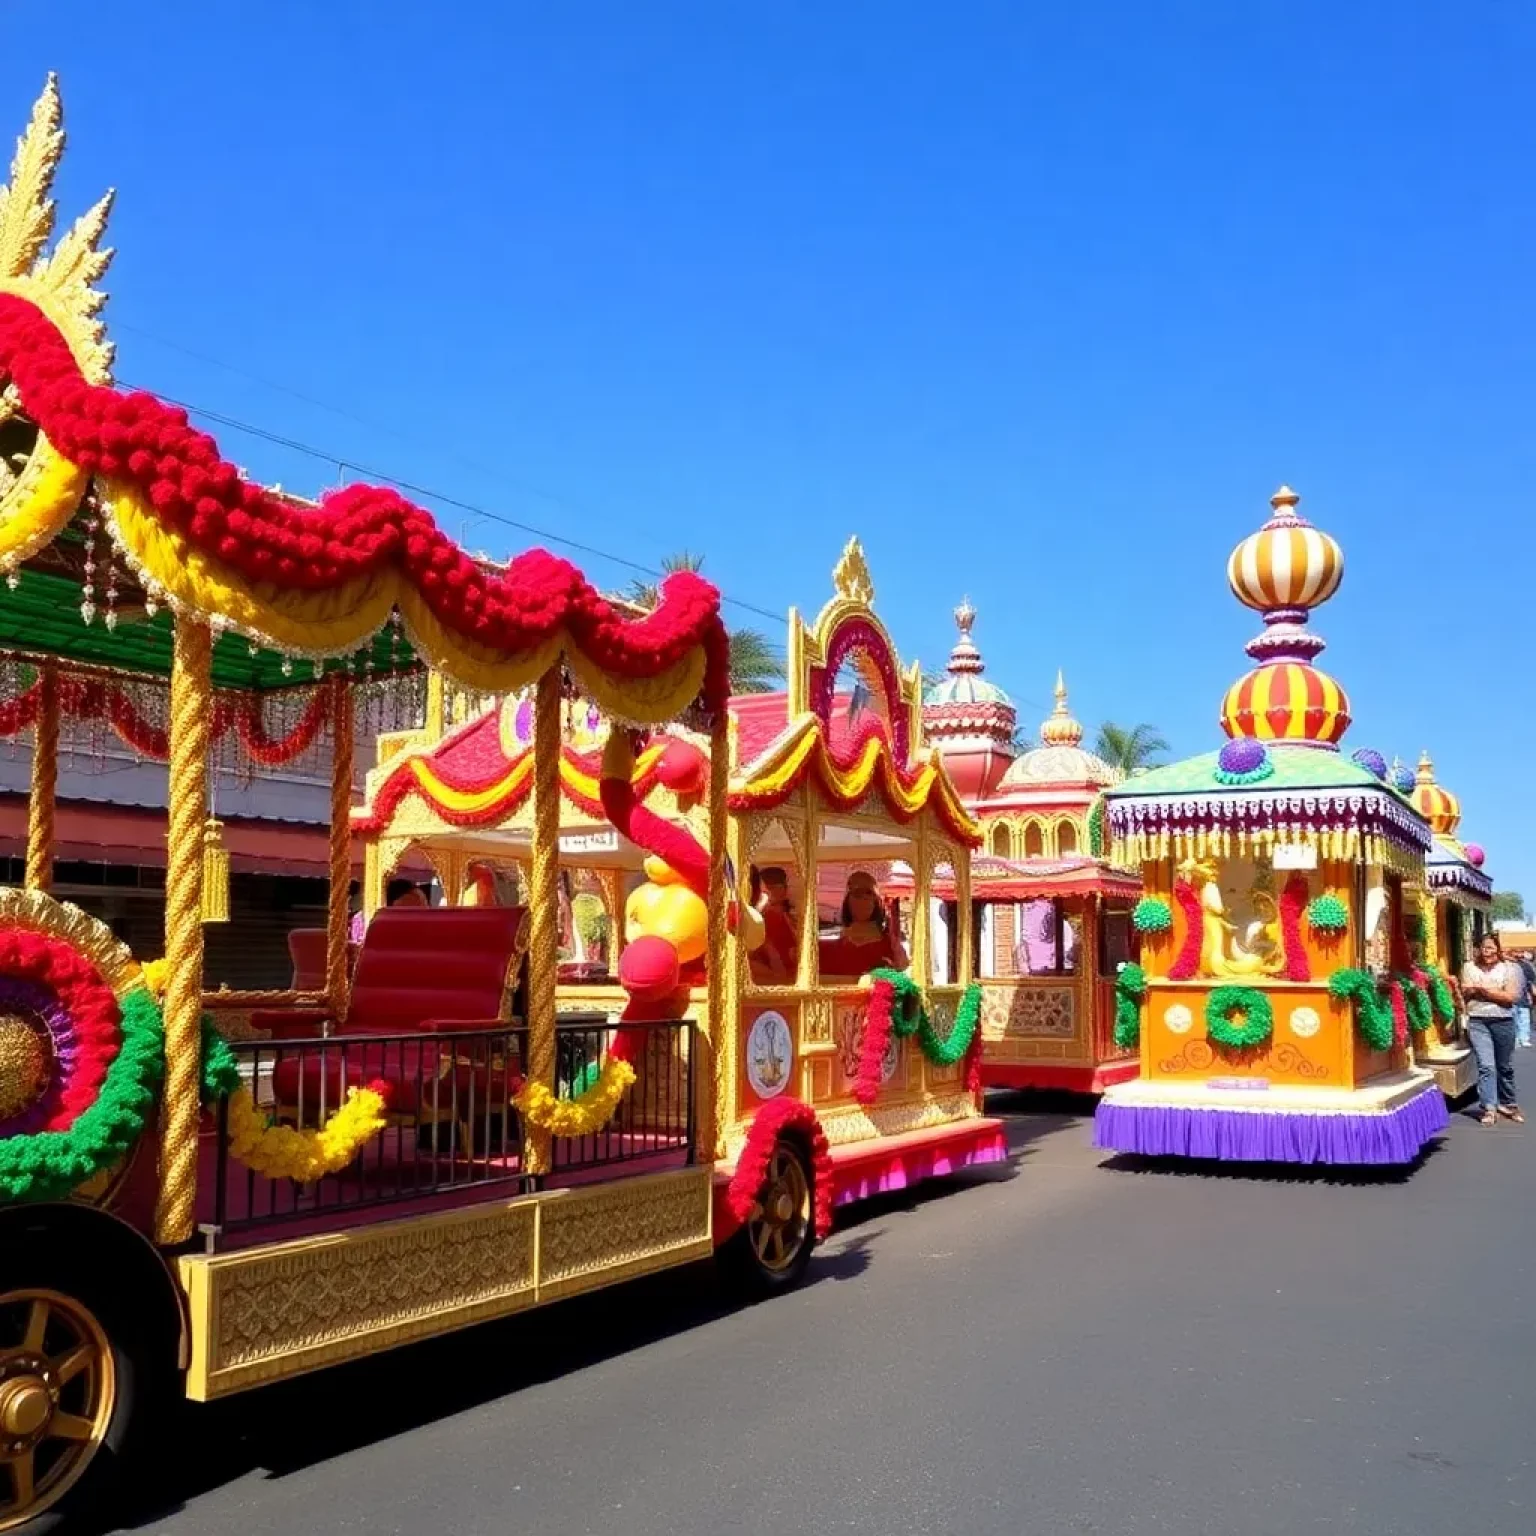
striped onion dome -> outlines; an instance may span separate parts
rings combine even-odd
[[[1279,609],[1307,610],[1329,599],[1337,590],[1343,575],[1343,553],[1334,539],[1308,523],[1295,509],[1300,497],[1284,485],[1270,500],[1274,515],[1257,531],[1240,542],[1229,557],[1227,572],[1230,589],[1246,605],[1261,612]]]
[[[1435,832],[1449,837],[1454,835],[1461,819],[1461,809],[1458,797],[1436,783],[1432,761],[1425,750],[1418,762],[1414,788],[1410,797],[1413,804]]]
[[[1330,676],[1303,660],[1276,660],[1257,667],[1229,687],[1221,707],[1221,726],[1229,737],[1336,747],[1351,721],[1349,699],[1340,685]]]

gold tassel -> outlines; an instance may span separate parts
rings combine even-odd
[[[222,842],[223,824],[214,817],[208,817],[204,826],[201,919],[204,924],[228,922],[230,918],[229,901],[230,862],[229,855]]]

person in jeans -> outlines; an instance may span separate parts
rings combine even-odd
[[[1516,952],[1512,958],[1519,972],[1522,985],[1514,1007],[1514,1018],[1516,1029],[1516,1044],[1518,1048],[1530,1048],[1532,1044],[1531,1025],[1532,1002],[1536,1002],[1536,967],[1533,963],[1530,950]]]
[[[1497,1114],[1521,1124],[1524,1118],[1517,1105],[1513,1061],[1515,1042],[1514,1006],[1524,980],[1518,967],[1503,959],[1499,939],[1490,932],[1479,941],[1476,958],[1465,966],[1462,976],[1469,1040],[1477,1061],[1480,1122],[1487,1127],[1496,1123]]]

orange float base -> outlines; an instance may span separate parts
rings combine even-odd
[[[942,1178],[964,1168],[999,1163],[1007,1159],[1007,1144],[1001,1120],[979,1117],[896,1136],[873,1137],[830,1148],[834,1185],[834,1205],[843,1205],[884,1193],[898,1191],[932,1178]],[[730,1211],[726,1196],[731,1172],[717,1172],[714,1187],[714,1236],[717,1247],[728,1240],[740,1226]]]
[[[1041,1089],[1083,1093],[1102,1093],[1110,1087],[1136,1078],[1139,1074],[1139,1059],[1133,1058],[1123,1061],[1081,1066],[1057,1066],[1044,1063],[988,1063],[983,1061],[981,1074],[984,1087],[1010,1090]]]

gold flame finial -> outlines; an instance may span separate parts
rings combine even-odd
[[[114,195],[110,190],[58,240],[51,255],[42,254],[55,226],[56,206],[50,192],[66,144],[57,76],[50,74],[15,150],[8,184],[0,190],[0,292],[12,293],[37,305],[60,330],[88,381],[109,383],[113,352],[98,316],[107,296],[95,286],[107,270],[114,252],[100,247]]]
[[[848,542],[832,573],[834,589],[838,596],[867,606],[873,603],[875,592],[868,566],[859,540],[855,535]]]

